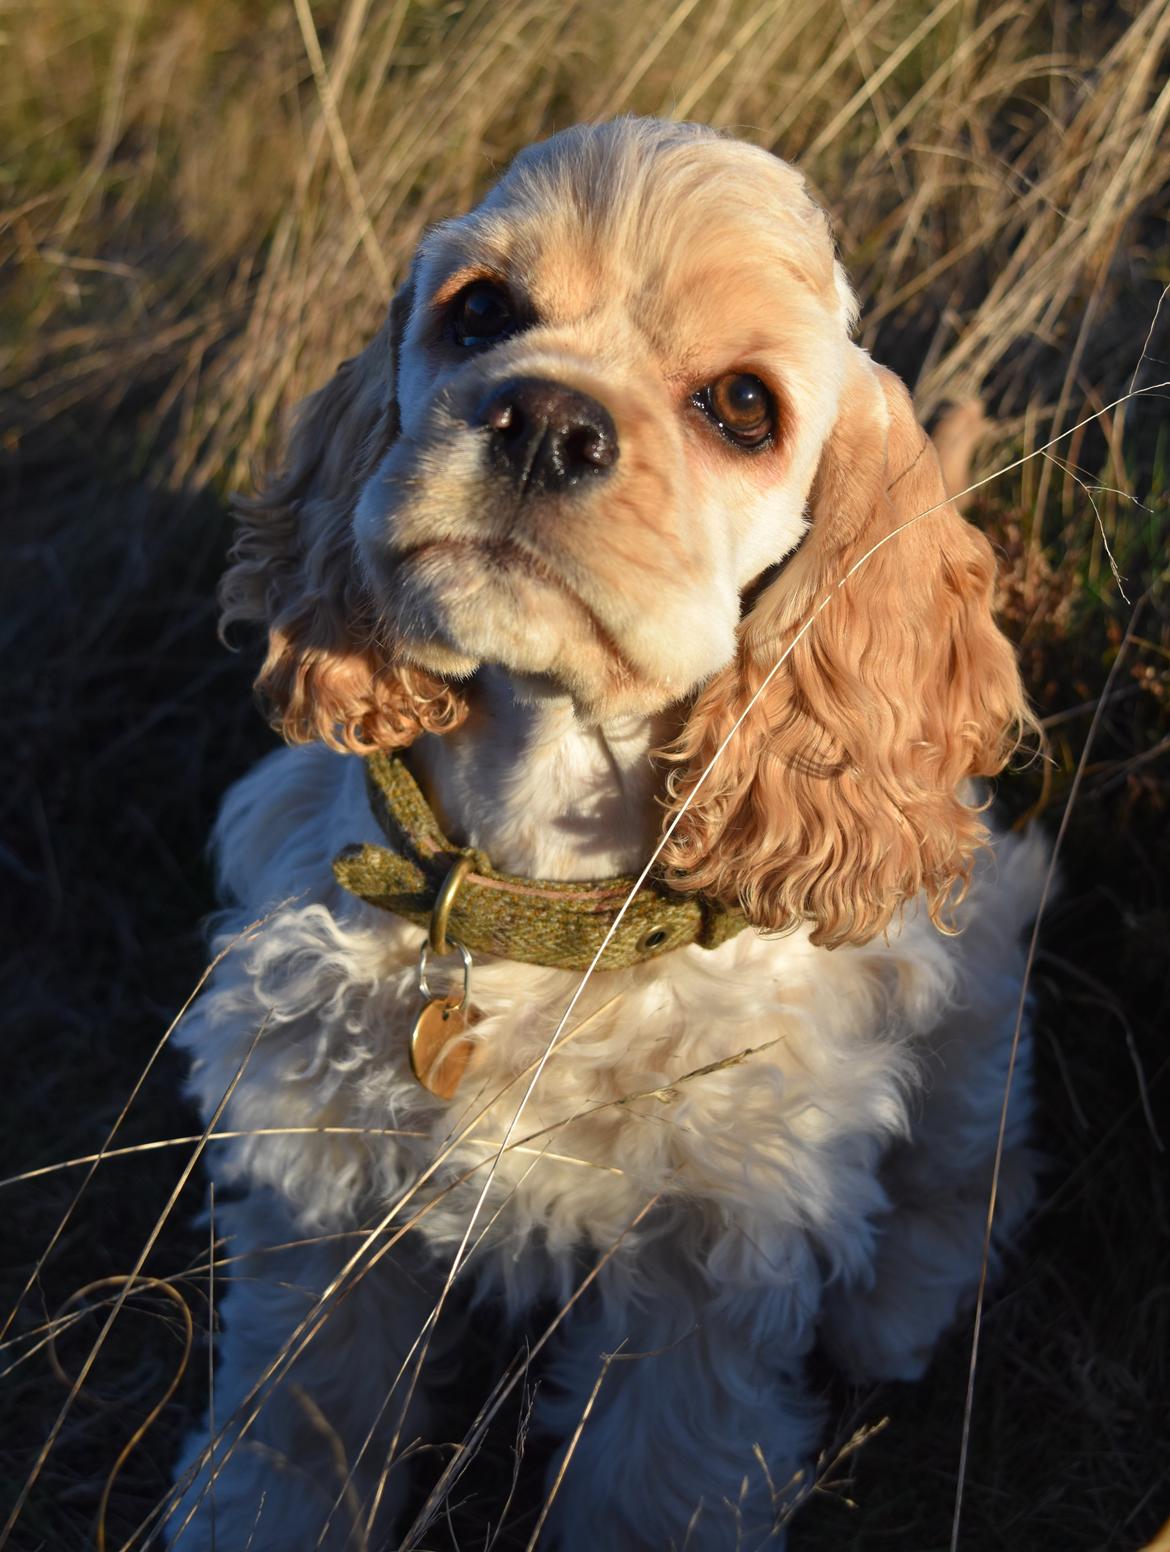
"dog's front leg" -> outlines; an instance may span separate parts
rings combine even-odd
[[[820,1277],[803,1242],[794,1243],[781,1283],[719,1292],[708,1286],[699,1299],[666,1286],[629,1304],[613,1298],[568,1327],[551,1372],[554,1394],[544,1402],[543,1421],[571,1441],[584,1415],[577,1441],[561,1450],[550,1471],[548,1490],[558,1481],[542,1547],[571,1552],[745,1552],[782,1545],[786,1520],[807,1482],[800,1472],[813,1451],[821,1420],[818,1406],[806,1393],[801,1372],[815,1322]],[[601,1380],[591,1408],[588,1398]]]
[[[227,1245],[212,1411],[186,1445],[176,1476],[181,1499],[167,1523],[168,1544],[179,1552],[244,1552],[332,1552],[387,1544],[406,1489],[407,1468],[400,1458],[424,1428],[428,1407],[421,1384],[406,1405],[414,1369],[409,1357],[431,1308],[433,1291],[423,1270],[388,1255],[366,1268],[378,1245],[372,1241],[349,1274],[342,1271],[363,1243],[362,1234],[309,1235],[289,1220],[273,1193],[260,1189],[216,1214]]]
[[[985,1113],[960,1090],[935,1097],[910,1142],[896,1148],[881,1173],[893,1207],[878,1223],[873,1261],[861,1280],[834,1284],[825,1290],[823,1333],[826,1347],[840,1369],[853,1380],[917,1380],[924,1372],[940,1337],[974,1296],[979,1280],[994,1167],[995,1140],[1006,1067],[1005,1063],[988,1063],[984,1096],[990,1098],[993,1084],[1001,1099]],[[1017,1072],[1019,1091],[1009,1121],[997,1187],[989,1270],[994,1273],[1003,1247],[1034,1198],[1034,1157],[1023,1140],[1028,1084],[1027,1072]],[[976,1131],[984,1133],[981,1145],[974,1142]]]
[[[1034,1198],[1035,1157],[1028,1143],[1032,1102],[1030,1018],[1021,1016],[1022,934],[1037,899],[1047,857],[1038,843],[1010,838],[997,844],[996,899],[978,900],[956,948],[961,973],[953,1006],[923,1044],[922,1087],[911,1117],[911,1136],[891,1150],[880,1174],[891,1207],[876,1224],[873,1260],[854,1281],[842,1280],[825,1289],[823,1337],[827,1348],[844,1373],[857,1380],[913,1380],[923,1373],[940,1336],[973,1297],[979,1280],[999,1131],[1011,1075],[990,1253],[991,1269]]]

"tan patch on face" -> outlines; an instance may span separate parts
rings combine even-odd
[[[555,326],[569,325],[594,318],[621,290],[615,273],[620,267],[614,255],[605,255],[597,242],[586,239],[565,224],[558,234],[541,234],[538,249],[518,277],[529,295],[536,317]]]
[[[491,265],[485,257],[473,258],[453,271],[436,289],[431,300],[434,309],[444,308],[461,292],[478,280],[505,284],[506,278],[501,267]]]

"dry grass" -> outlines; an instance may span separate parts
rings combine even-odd
[[[17,146],[7,227],[15,241],[14,296],[28,320],[7,363],[30,420],[83,413],[91,437],[95,402],[113,412],[129,398],[155,401],[139,430],[144,461],[166,430],[166,469],[173,484],[244,478],[279,415],[367,338],[423,227],[472,202],[516,147],[564,123],[634,109],[724,124],[799,161],[835,213],[847,262],[866,300],[865,342],[903,339],[925,414],[945,396],[990,389],[1002,417],[1083,403],[1086,348],[1094,376],[1122,383],[1137,357],[1132,333],[1107,327],[1119,269],[1136,260],[1134,216],[1165,195],[1170,7],[1157,1],[1093,22],[1087,10],[1030,0],[980,8],[965,0],[914,6],[846,0],[839,23],[827,27],[822,0],[749,3],[549,6],[545,0],[459,6],[356,0],[312,14],[306,4],[131,0],[108,10],[88,0],[56,0],[11,12],[7,44],[18,84],[0,112],[6,146]]]
[[[0,379],[11,558],[0,579],[12,666],[5,812],[14,914],[2,985],[20,1081],[2,1093],[4,1174],[94,1153],[203,962],[194,924],[211,903],[201,848],[217,794],[267,743],[248,703],[246,667],[215,645],[210,600],[227,530],[219,498],[269,448],[278,418],[370,333],[423,225],[467,206],[519,144],[577,119],[633,109],[722,123],[801,162],[837,218],[845,258],[865,300],[865,341],[915,382],[922,412],[981,388],[999,424],[985,463],[1029,451],[1127,391],[1170,268],[1164,232],[1170,177],[1170,0],[1093,7],[1062,0],[839,0],[650,0],[640,9],[603,0],[562,8],[541,0],[316,0],[11,0],[1,9],[3,178],[0,219]],[[1051,913],[1040,970],[1041,1139],[1051,1160],[1046,1201],[989,1317],[979,1371],[964,1548],[1135,1548],[1169,1513],[1170,1305],[1165,1177],[1170,843],[1166,831],[1170,626],[1156,590],[1110,697],[1071,825],[1063,898]],[[1059,816],[1097,697],[1129,616],[1108,563],[1112,551],[1131,598],[1158,581],[1170,533],[1164,400],[1140,397],[992,487],[976,511],[1004,555],[1003,607],[1053,743],[1054,764],[1003,784],[1009,810]],[[163,1228],[144,1272],[173,1278],[208,1329],[207,1236],[194,1226],[197,1186],[168,1206],[193,1144],[111,1159],[97,1167],[0,1352],[0,1508],[15,1499],[62,1403],[43,1327],[79,1289],[132,1271],[158,1218]],[[851,1511],[837,1470],[810,1496],[794,1544],[928,1552],[948,1539],[967,1354],[959,1332],[922,1386],[836,1398],[843,1439],[886,1414],[891,1422],[849,1457]],[[176,1373],[184,1346],[170,1299],[148,1285],[132,1294],[48,1458],[9,1545],[67,1551],[91,1545],[103,1491],[123,1447]],[[110,1546],[119,1546],[164,1491],[177,1432],[206,1389],[206,1351],[185,1366],[179,1394],[119,1471],[109,1499]],[[84,1176],[72,1169],[3,1191],[12,1304]],[[485,1520],[498,1516],[525,1407],[519,1385],[454,1518],[462,1546],[483,1545]],[[119,1142],[197,1136],[165,1055],[146,1081]],[[71,1307],[54,1327],[60,1371],[75,1376],[120,1283],[91,1319]],[[530,1452],[510,1510],[514,1545],[525,1546],[537,1519]],[[1167,318],[1161,319],[1141,382],[1170,376]]]

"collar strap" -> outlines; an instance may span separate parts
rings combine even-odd
[[[372,811],[391,846],[360,844],[345,847],[333,862],[333,872],[343,888],[370,904],[425,927],[432,922],[435,903],[453,867],[465,856],[471,862],[454,891],[445,891],[445,937],[473,952],[546,967],[582,971],[587,969],[635,884],[633,875],[586,883],[533,880],[498,871],[480,850],[456,848],[445,836],[412,776],[397,753],[379,752],[366,758],[366,778]],[[627,968],[692,943],[712,950],[749,925],[742,912],[696,897],[679,896],[655,880],[648,880],[636,893],[598,963],[601,969]]]

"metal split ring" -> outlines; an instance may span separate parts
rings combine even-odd
[[[457,942],[444,940],[446,944],[446,953],[456,952],[461,956],[463,973],[463,986],[462,995],[458,1003],[453,1006],[452,1011],[463,1011],[469,1004],[472,963],[472,956],[465,946]],[[427,1002],[439,1000],[439,995],[432,991],[428,982],[427,969],[428,956],[435,952],[428,940],[424,940],[420,946],[417,972],[419,991]]]

